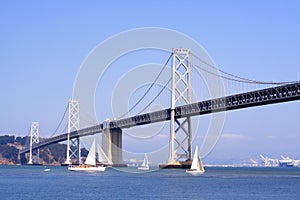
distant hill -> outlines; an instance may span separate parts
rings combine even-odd
[[[15,164],[19,164],[20,162],[18,158],[18,154],[19,150],[17,149],[23,144],[21,143],[25,141],[25,137],[23,141],[21,137],[20,139],[18,136],[18,141],[16,141],[15,136],[11,136],[5,135],[4,136],[0,136],[0,164],[11,164],[9,165]]]
[[[24,137],[18,137],[6,135],[2,136],[0,136],[0,165],[6,164],[9,165],[21,164],[20,158],[19,155],[19,149],[20,149],[25,146],[29,143],[29,138],[28,136]],[[65,162],[66,151],[67,147],[65,144],[61,144],[57,143],[58,144],[53,144],[43,148],[39,149],[39,154],[40,162],[41,164],[50,165],[60,165],[60,164]],[[88,152],[86,149],[82,149],[81,154],[82,156],[86,156]],[[26,157],[28,161],[28,154]],[[25,163],[27,162],[26,160]]]

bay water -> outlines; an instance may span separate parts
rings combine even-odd
[[[66,167],[58,166],[50,166],[51,172],[44,172],[44,166],[6,166],[4,165],[0,167],[0,199],[7,200],[37,199],[50,200],[76,200],[87,199],[91,200],[102,199],[300,199],[300,168],[284,168],[242,167],[238,168],[232,167],[207,167],[205,172],[202,176],[196,177],[186,174],[184,169],[158,169],[145,173],[141,173],[135,168],[123,168],[119,169],[111,168],[107,168],[105,172],[69,172]]]

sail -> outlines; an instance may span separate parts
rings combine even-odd
[[[97,148],[98,158],[98,162],[112,164],[112,163],[108,158],[99,144],[98,142],[97,144]]]
[[[198,154],[198,169],[204,171],[204,169],[201,158],[199,152]]]
[[[198,156],[198,147],[197,145],[194,153],[192,164],[191,167],[192,170],[196,170],[199,169]]]
[[[95,157],[96,153],[96,149],[95,140],[94,140],[91,147],[89,151],[89,153],[85,162],[85,164],[90,165],[96,165],[96,159]]]
[[[148,159],[146,154],[145,154],[143,162],[141,166],[144,167],[148,167]]]
[[[192,163],[191,168],[186,170],[186,173],[193,174],[191,175],[197,176],[202,175],[205,171],[201,160],[200,155],[198,151],[198,146],[196,146],[194,154]]]

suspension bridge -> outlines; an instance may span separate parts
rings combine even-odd
[[[178,48],[174,48],[166,63],[156,78],[142,97],[137,102],[137,103],[118,119],[107,120],[97,125],[81,129],[79,125],[79,100],[71,100],[68,105],[68,129],[65,133],[40,141],[38,138],[39,130],[37,121],[32,123],[30,134],[30,145],[21,150],[20,154],[30,153],[28,164],[38,162],[38,149],[54,143],[67,141],[66,164],[76,163],[80,163],[80,138],[91,135],[102,133],[102,147],[108,158],[109,162],[117,166],[123,163],[122,146],[122,130],[143,125],[166,121],[170,121],[169,152],[168,160],[161,167],[188,167],[191,161],[192,141],[191,117],[199,115],[205,115],[218,112],[223,112],[240,109],[299,100],[300,98],[300,82],[296,81],[288,82],[266,82],[253,80],[237,76],[218,69],[195,55],[188,49]],[[224,90],[227,91],[235,85],[247,85],[246,91],[231,91],[232,95],[224,92],[220,96],[192,103],[191,70],[192,66],[203,72],[216,77],[220,80]],[[148,105],[136,115],[128,117],[124,117],[134,108],[138,105],[151,89],[171,59],[172,58],[171,66],[172,70],[171,77]],[[157,111],[143,113],[162,93],[171,82],[171,107]],[[192,56],[200,61],[201,65],[197,65],[191,62]],[[184,162],[178,162],[180,158]]]

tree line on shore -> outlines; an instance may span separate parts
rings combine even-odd
[[[24,163],[24,161],[21,162],[19,154],[19,150],[24,147],[29,145],[30,137],[28,136],[22,137],[18,136],[18,137],[7,135],[2,135],[4,136],[0,136],[0,164],[7,164],[11,165]],[[52,165],[59,165],[62,163],[64,163],[66,154],[67,146],[66,144],[62,144],[58,143],[56,144],[52,144],[45,147],[39,149],[39,156],[40,162],[41,164]],[[87,153],[86,149],[82,149],[82,154],[84,157]],[[28,161],[28,155],[24,156],[26,157]],[[39,140],[43,140],[42,138]]]

